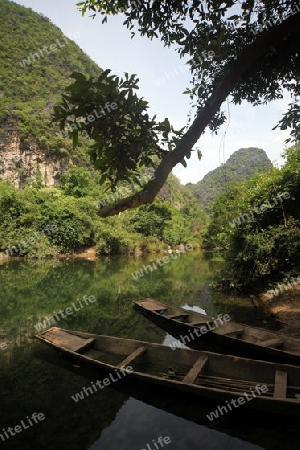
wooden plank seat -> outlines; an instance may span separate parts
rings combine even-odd
[[[80,352],[91,346],[95,343],[96,339],[92,338],[90,339],[85,339],[84,342],[79,343],[79,345],[73,350],[75,352]]]
[[[224,333],[225,336],[241,336],[243,334],[244,330],[244,328],[237,328],[239,329],[234,329]]]
[[[211,325],[214,323],[211,321],[205,320],[201,321],[197,320],[199,321],[191,322],[190,321],[190,325],[195,326],[207,325],[207,324]]]
[[[287,372],[276,370],[275,379],[275,386],[274,393],[273,397],[278,399],[282,398],[286,398],[287,390]]]
[[[180,313],[179,314],[169,315],[167,315],[167,318],[171,319],[175,319],[183,317],[184,318],[188,317],[189,315],[190,314]]]
[[[242,335],[244,331],[244,327],[228,329],[228,327],[223,329],[221,328],[223,327],[220,327],[216,329],[216,331],[217,333],[223,336],[236,337],[238,337]]]
[[[57,331],[57,327],[52,329],[48,330],[44,333],[45,338],[48,339],[56,345],[64,348],[73,352],[79,352],[85,349],[91,345],[95,342],[95,338],[84,338],[74,335],[72,335],[62,330]]]
[[[204,357],[199,357],[190,370],[184,378],[183,381],[184,383],[191,384],[194,382],[198,375],[204,368],[208,360],[208,358],[207,357],[203,358]]]
[[[283,339],[277,338],[273,338],[260,342],[258,342],[259,345],[263,347],[270,347],[277,348],[281,347],[284,343]]]
[[[166,312],[167,308],[166,307],[160,304],[158,306],[157,302],[151,299],[147,299],[140,301],[142,307],[148,311],[159,312],[162,310],[165,310]]]
[[[139,347],[120,363],[116,366],[119,368],[123,367],[121,366],[126,366],[130,364],[139,356],[146,352],[147,348],[143,346],[142,346],[140,347]]]

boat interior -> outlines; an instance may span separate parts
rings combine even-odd
[[[270,331],[228,321],[203,314],[188,310],[183,309],[175,306],[162,304],[151,299],[146,299],[136,302],[143,308],[165,318],[180,323],[191,326],[191,332],[194,326],[198,328],[204,327],[217,334],[231,338],[240,340],[267,348],[277,349],[291,353],[291,354],[300,355],[300,339],[290,338]]]
[[[147,376],[153,376],[165,380],[172,380],[191,385],[224,390],[231,390],[239,394],[263,384],[267,385],[268,390],[263,396],[281,398],[300,399],[300,368],[288,365],[289,371],[283,371],[281,365],[207,352],[200,352],[187,349],[173,349],[169,346],[155,344],[106,336],[94,336],[53,328],[41,334],[40,339],[45,340],[52,345],[72,351],[91,360],[96,364],[110,370],[131,366],[133,370]]]

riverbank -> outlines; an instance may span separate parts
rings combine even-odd
[[[80,258],[85,259],[93,261],[102,256],[136,256],[134,257],[143,256],[149,254],[160,254],[158,253],[168,254],[184,252],[184,245],[182,244],[172,246],[165,244],[167,243],[160,243],[161,247],[151,248],[139,248],[134,251],[126,253],[115,253],[111,254],[107,253],[100,253],[97,248],[97,246],[94,246],[78,249],[72,252],[65,253],[61,253],[43,254],[40,253],[36,255],[32,254],[28,259],[28,255],[20,256],[14,256],[4,255],[0,260],[0,265],[14,260],[17,261],[25,261],[35,259],[61,259],[65,258],[70,259],[75,258],[73,259]],[[199,243],[190,246],[195,250],[201,250]]]
[[[300,337],[300,285],[295,285],[285,292],[281,292],[279,295],[270,297],[267,293],[261,294],[257,299],[260,307],[268,314],[275,318],[281,325],[280,332],[296,337]]]

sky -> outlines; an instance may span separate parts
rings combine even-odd
[[[59,27],[63,33],[75,41],[87,55],[103,69],[111,69],[114,74],[121,76],[126,72],[137,74],[140,81],[138,95],[144,97],[149,103],[149,115],[157,115],[158,119],[168,118],[176,130],[187,124],[190,107],[190,100],[188,95],[181,94],[190,84],[191,76],[184,62],[174,48],[165,48],[158,39],[150,40],[137,34],[132,40],[126,27],[122,25],[124,18],[122,14],[108,18],[108,23],[102,25],[100,14],[93,20],[88,14],[83,17],[75,4],[80,0],[21,0],[15,2],[42,14],[50,19],[52,23]],[[284,142],[288,135],[288,131],[272,130],[286,110],[291,99],[287,93],[283,99],[264,105],[255,107],[244,102],[240,106],[236,106],[229,102],[224,104],[224,110],[230,112],[230,120],[220,128],[217,135],[213,135],[208,131],[201,137],[194,148],[201,150],[203,156],[200,162],[195,151],[192,154],[185,169],[180,163],[174,168],[173,172],[183,184],[190,182],[195,183],[200,180],[210,171],[216,168],[226,161],[232,153],[241,148],[252,147],[262,148],[274,164],[282,165],[283,160],[280,156],[286,146]]]

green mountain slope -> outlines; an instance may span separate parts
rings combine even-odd
[[[182,243],[199,245],[207,220],[206,214],[199,209],[193,195],[175,176],[171,175],[153,204],[125,212],[118,216],[101,220],[97,214],[97,208],[131,194],[145,184],[151,176],[151,169],[138,173],[138,182],[118,186],[117,192],[111,192],[109,183],[100,186],[100,174],[89,166],[89,141],[82,139],[75,153],[70,139],[58,134],[58,127],[50,122],[53,108],[69,83],[71,72],[81,72],[90,77],[98,77],[102,71],[81,49],[46,18],[26,8],[5,0],[0,0],[0,50],[2,65],[0,69],[0,166],[3,165],[0,175],[5,181],[0,181],[0,257],[20,255],[49,255],[93,245],[97,246],[99,253],[130,253],[142,251],[151,251]],[[41,233],[49,224],[56,224],[57,232],[42,237]]]
[[[41,149],[60,154],[68,154],[71,149],[71,141],[56,135],[58,126],[50,124],[50,117],[55,103],[65,87],[71,82],[70,76],[72,72],[79,71],[89,76],[99,76],[101,69],[71,40],[64,36],[62,32],[45,17],[7,0],[0,0],[0,55],[1,59],[0,92],[0,125],[1,129],[0,140],[4,139],[7,131],[16,131],[21,140],[21,145],[26,146],[36,144]],[[83,158],[85,153],[79,150]]]
[[[280,168],[274,167],[262,174],[258,174],[246,182],[240,183],[218,197],[213,204],[211,210],[211,220],[204,240],[206,248],[224,250],[224,258],[227,263],[220,279],[219,288],[224,289],[236,289],[247,292],[257,292],[285,278],[290,280],[294,276],[298,276],[300,268],[299,252],[300,244],[300,143],[284,151],[283,155],[287,162]]]
[[[208,173],[202,180],[195,184],[187,184],[188,187],[197,199],[199,205],[203,207],[207,207],[215,197],[228,189],[229,185],[250,179],[254,174],[266,171],[273,166],[272,165],[264,150],[250,147],[252,148],[242,148],[238,150],[221,166]]]

